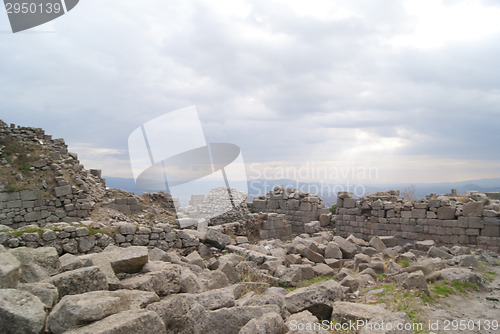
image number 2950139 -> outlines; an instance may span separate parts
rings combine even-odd
[[[75,7],[78,4],[79,0],[4,0],[5,9],[8,16],[12,31],[14,33],[26,30],[44,24],[57,18],[65,14]]]

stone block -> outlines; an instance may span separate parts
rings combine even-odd
[[[480,229],[484,227],[484,223],[481,219],[480,217],[472,216],[470,217],[468,217],[468,226],[469,228]]]
[[[66,186],[55,187],[54,189],[56,198],[57,197],[61,197],[65,196],[70,195],[72,194],[72,190],[71,185],[64,185]]]
[[[484,205],[483,202],[470,202],[463,205],[463,215],[466,217],[472,217],[470,216],[476,217],[480,217],[482,214],[482,210],[484,209]]]
[[[437,213],[437,218],[441,220],[448,220],[455,219],[455,213],[456,209],[454,207],[446,206],[444,207],[442,207],[438,208]]]
[[[32,201],[40,199],[40,191],[38,190],[26,190],[20,192],[20,197],[22,201]]]
[[[355,208],[356,204],[356,200],[352,198],[347,198],[343,200],[343,207],[346,208]]]
[[[415,218],[419,219],[426,218],[426,209],[413,209],[411,212],[411,218]]]

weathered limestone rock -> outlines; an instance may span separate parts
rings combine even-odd
[[[165,296],[173,293],[177,293],[181,291],[180,277],[181,275],[181,268],[179,265],[160,262],[161,266],[161,270],[148,272],[144,273],[121,280],[119,285],[121,289],[138,290],[155,292],[159,296]],[[145,270],[150,269],[145,266]],[[155,270],[157,268],[151,268],[151,270]]]
[[[206,235],[206,242],[211,245],[220,249],[224,249],[231,241],[231,237],[218,231],[214,229],[209,229]]]
[[[370,239],[369,245],[374,248],[379,252],[381,252],[385,249],[387,248],[387,247],[383,241],[377,236],[375,236]]]
[[[359,320],[367,321],[371,319],[385,314],[390,313],[386,308],[381,305],[371,305],[358,303],[344,302],[340,301],[333,304],[333,310],[331,319],[342,323],[351,321],[355,323]]]
[[[136,273],[140,271],[144,265],[148,260],[148,248],[143,246],[133,246],[125,248],[111,247],[106,248],[104,252],[110,263],[115,273]]]
[[[289,333],[294,334],[322,334],[326,332],[319,326],[320,322],[319,319],[310,312],[306,310],[301,312],[293,314],[288,318],[286,324],[289,329]]]
[[[322,263],[317,263],[316,265],[312,267],[312,268],[314,272],[315,276],[326,276],[333,275],[334,271],[329,265]]]
[[[205,315],[204,320],[200,322],[200,332],[210,334],[227,334],[238,333],[243,326],[251,320],[273,312],[275,313],[279,313],[279,308],[274,305],[267,305],[263,306],[238,306],[230,308],[224,308],[213,311],[207,311]]]
[[[439,248],[435,247],[436,246],[431,246],[428,251],[427,256],[430,257],[435,258],[450,259],[454,257],[451,254],[444,251]]]
[[[479,286],[484,286],[484,282],[483,278],[469,269],[463,268],[448,268],[440,270],[435,274],[440,278],[445,281],[451,282],[456,281],[473,283]]]
[[[422,270],[410,273],[403,281],[401,285],[407,289],[416,289],[420,290],[426,294],[429,295],[429,293],[425,276]]]
[[[0,289],[9,288],[15,288],[19,282],[21,274],[21,264],[16,257],[11,254],[3,249],[3,246],[0,246]]]
[[[255,319],[250,320],[245,326],[240,329],[239,334],[265,334],[269,333],[278,334],[284,334],[288,332],[288,328],[283,321],[282,317],[278,313],[272,312]]]
[[[186,258],[189,262],[190,263],[198,266],[203,269],[207,268],[206,267],[206,265],[203,259],[197,251],[194,251],[192,252],[186,256]]]
[[[113,292],[107,291],[94,291],[76,295],[68,295],[64,296],[51,312],[47,320],[47,326],[50,331],[55,334],[60,334],[65,332],[70,329],[91,323],[102,319],[110,315],[129,309],[129,303],[124,302],[123,298]]]
[[[275,305],[279,307],[280,311],[280,315],[284,318],[288,315],[285,304],[285,295],[281,293],[277,292],[272,292],[270,288],[269,290],[262,294],[255,294],[244,302],[242,306],[252,306],[271,305]]]
[[[204,292],[199,294],[193,295],[196,301],[201,305],[207,310],[214,310],[226,307],[233,307],[235,304],[235,297],[233,292],[230,289],[224,288],[222,289],[217,289]]]
[[[165,332],[165,325],[158,315],[154,312],[145,310],[130,310],[111,315],[87,326],[65,332],[68,334],[122,334],[129,333],[140,334],[163,333]]]
[[[46,315],[43,304],[38,297],[35,296],[28,292],[14,289],[0,289],[0,333],[13,334],[23,334],[27,333],[42,334],[44,330]]]
[[[348,287],[350,292],[354,292],[357,291],[360,285],[360,282],[358,278],[350,275],[348,275],[342,279],[340,283],[343,286]]]
[[[354,244],[339,236],[335,236],[333,239],[333,243],[334,242],[338,245],[342,252],[344,258],[348,259],[352,259],[357,252],[357,248]]]
[[[199,333],[199,328],[200,322],[204,320],[205,313],[207,312],[204,307],[199,304],[191,294],[174,294],[163,299],[159,302],[148,305],[146,309],[157,313],[166,326],[166,333],[186,334]]]
[[[86,292],[101,290],[107,290],[108,288],[106,277],[99,267],[93,266],[62,273],[46,279],[46,283],[50,283],[57,287],[59,294],[59,298],[69,295],[80,294]]]
[[[30,248],[24,247],[20,247],[11,250],[10,253],[18,259],[21,264],[21,273],[20,282],[26,283],[39,282],[51,275],[59,273],[60,267],[59,257],[56,249],[52,247]]]
[[[318,263],[322,263],[325,261],[324,257],[320,254],[314,251],[310,248],[306,248],[304,254],[306,258],[313,262]]]
[[[328,259],[342,259],[342,252],[338,245],[337,244],[333,242],[329,242],[325,250],[325,258]]]
[[[26,283],[18,285],[16,289],[26,291],[34,295],[40,299],[44,304],[46,308],[50,310],[57,302],[59,298],[58,289],[53,285],[48,283],[44,283],[38,282],[40,283]]]
[[[296,313],[304,310],[308,310],[321,319],[328,319],[331,313],[333,303],[343,298],[343,290],[339,283],[333,280],[319,282],[306,287],[296,289],[285,296],[285,303],[287,310],[291,313]]]
[[[415,242],[415,248],[418,250],[426,252],[433,246],[435,246],[435,241],[433,240],[426,240],[422,241],[419,241]]]

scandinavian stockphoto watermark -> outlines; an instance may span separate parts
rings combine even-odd
[[[128,139],[129,155],[134,179],[138,187],[147,191],[163,191],[169,193],[174,197],[182,199],[193,199],[203,194],[206,199],[210,199],[210,204],[185,212],[190,217],[201,219],[209,219],[227,212],[238,206],[246,199],[247,189],[246,179],[241,182],[242,175],[246,178],[245,167],[240,149],[237,145],[229,143],[207,143],[202,126],[196,108],[192,106],[167,113],[143,124],[132,132]]]
[[[5,9],[8,16],[12,31],[14,33],[26,30],[44,24],[57,18],[65,14],[74,8],[78,4],[79,0],[4,0]]]
[[[351,192],[357,197],[363,196],[367,193],[366,186],[366,182],[372,182],[378,179],[379,175],[379,171],[377,167],[356,166],[354,162],[338,164],[328,164],[306,161],[297,166],[289,166],[277,165],[269,166],[258,163],[253,163],[249,165],[249,192],[253,198],[264,194],[273,189],[275,183],[271,180],[280,180],[284,182],[283,186],[287,188],[298,189],[302,191],[316,194],[323,197],[332,197],[336,196],[338,192]]]

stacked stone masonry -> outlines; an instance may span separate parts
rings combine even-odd
[[[288,188],[280,187],[275,187],[274,191],[270,191],[266,196],[260,196],[256,198],[248,205],[251,211],[255,213],[272,213],[283,214],[286,220],[292,227],[292,232],[298,234],[305,232],[304,225],[312,221],[321,221],[323,226],[329,225],[331,214],[328,208],[326,208],[324,203],[318,196],[308,193],[299,191],[298,189],[293,190]]]
[[[59,227],[41,228],[34,232],[27,232],[20,234],[13,231],[0,231],[0,245],[10,248],[25,247],[35,248],[48,246],[56,248],[60,255],[65,253],[76,254],[96,253],[100,252],[109,245],[113,244],[121,247],[140,246],[156,247],[166,251],[171,248],[175,248],[180,249],[199,246],[199,232],[192,230],[179,230],[173,229],[169,224],[157,224],[153,227],[146,226],[134,223],[120,222],[110,230],[113,232],[107,234],[98,232],[85,226],[85,221],[79,226],[71,225],[64,223]]]
[[[267,214],[261,214],[263,221],[261,227],[259,231],[259,235],[260,239],[277,239],[290,238],[292,235],[292,226],[288,223],[284,214],[269,213]]]
[[[493,200],[484,194],[472,192],[467,196],[457,197],[449,196],[428,196],[427,200],[411,201],[404,201],[395,190],[383,195],[357,199],[352,198],[352,194],[343,192],[338,194],[336,218],[336,234],[346,237],[352,234],[357,237],[367,240],[374,236],[394,236],[402,243],[413,241],[432,240],[445,246],[461,245],[475,247],[500,252],[500,215],[498,201]],[[467,197],[464,202],[463,197]]]
[[[39,128],[7,126],[4,122],[0,122],[0,139],[8,138],[17,140],[21,143],[39,143],[48,153],[40,155],[40,160],[32,162],[30,168],[33,173],[47,171],[53,173],[54,179],[41,182],[38,189],[10,192],[0,192],[0,224],[16,229],[32,224],[44,226],[48,223],[63,221],[72,222],[78,221],[89,216],[91,210],[95,204],[97,197],[105,191],[105,182],[101,177],[101,170],[85,170],[79,161],[76,154],[68,152],[67,146],[62,139],[54,139]],[[11,166],[0,151],[0,160],[1,168],[7,168]],[[50,187],[46,182],[52,182]],[[6,186],[2,184],[2,189]]]

